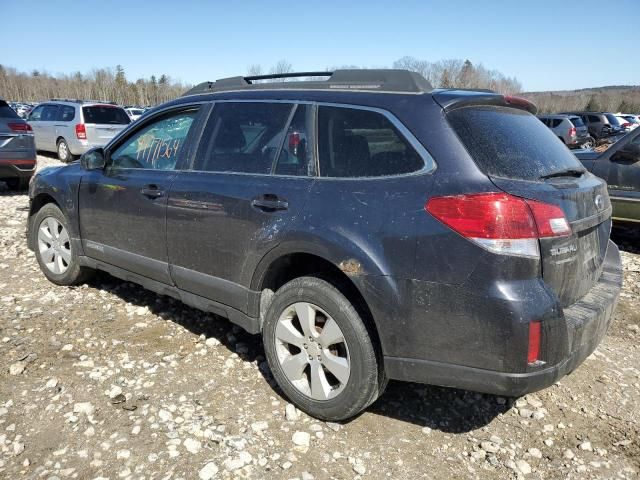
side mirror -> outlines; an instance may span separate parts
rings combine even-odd
[[[634,162],[640,161],[640,144],[636,143],[628,143],[617,152],[614,155],[615,159],[624,160]]]
[[[102,147],[98,147],[89,150],[82,155],[80,159],[80,162],[83,169],[87,170],[104,169],[106,162],[104,149]]]

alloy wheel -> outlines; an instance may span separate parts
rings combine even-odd
[[[55,217],[46,217],[40,224],[38,231],[38,248],[43,264],[53,273],[59,275],[65,273],[68,268],[71,261],[71,256],[70,239],[66,229]]]
[[[294,387],[305,395],[315,400],[328,400],[340,394],[346,386],[350,376],[351,365],[349,351],[342,331],[336,321],[318,306],[305,302],[298,302],[287,307],[279,317],[275,331],[276,350],[279,363],[285,376]]]

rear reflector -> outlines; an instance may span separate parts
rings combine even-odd
[[[520,198],[504,193],[492,192],[486,193],[437,197],[432,197],[425,206],[426,210],[437,219],[461,235],[494,253],[539,258],[538,238],[568,235],[571,231],[569,225],[561,209],[557,206]]]
[[[528,350],[527,359],[527,364],[533,364],[540,360],[541,332],[541,321],[534,321],[529,324]]]
[[[21,133],[31,133],[32,131],[32,127],[27,123],[26,123],[9,122],[7,125],[11,131]]]
[[[86,133],[86,129],[84,124],[76,124],[75,129],[77,138],[80,139],[85,139],[87,138]]]

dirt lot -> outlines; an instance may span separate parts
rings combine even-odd
[[[613,325],[603,344],[577,371],[549,389],[517,400],[414,384],[391,383],[382,398],[359,417],[346,424],[321,423],[295,410],[273,385],[259,339],[238,330],[222,319],[190,309],[171,299],[144,291],[141,287],[103,275],[78,288],[57,287],[45,280],[24,241],[27,195],[10,193],[0,187],[0,478],[111,478],[180,479],[236,478],[318,479],[333,478],[637,478],[640,464],[640,228],[614,231],[614,238],[623,250],[625,285]],[[40,157],[41,165],[57,163],[50,158]]]

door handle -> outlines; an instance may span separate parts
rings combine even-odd
[[[255,208],[265,211],[288,210],[288,202],[280,199],[276,196],[271,194],[267,194],[262,196],[253,198],[250,204]]]
[[[152,184],[142,187],[140,191],[142,193],[141,194],[149,198],[158,198],[162,197],[165,193],[165,191],[160,189],[157,185]]]

